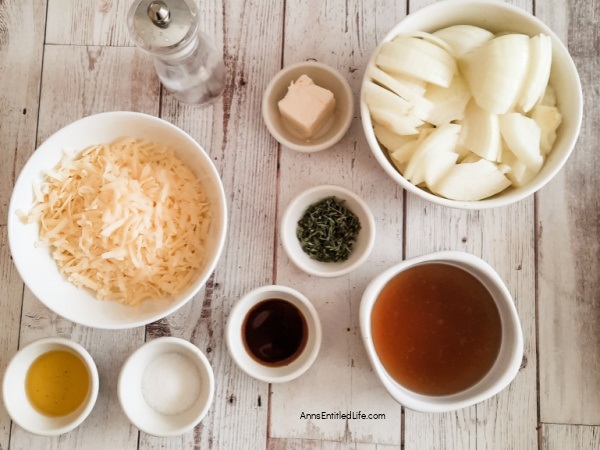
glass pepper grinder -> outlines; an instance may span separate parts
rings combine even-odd
[[[198,28],[198,10],[192,0],[136,0],[129,10],[128,17],[128,25],[129,31],[138,46],[153,56],[156,70],[162,84],[181,102],[192,104],[205,104],[215,101],[223,92],[225,85],[225,69],[221,53],[216,48],[211,39]]]

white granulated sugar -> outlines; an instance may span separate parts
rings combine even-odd
[[[187,357],[177,353],[167,353],[157,357],[148,364],[142,376],[142,393],[146,402],[153,410],[165,415],[175,415],[185,412],[194,404],[200,393],[201,381],[199,372],[195,364]]]

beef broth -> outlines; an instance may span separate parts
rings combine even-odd
[[[470,273],[452,265],[440,263],[431,263],[414,266],[400,273],[388,282],[379,295],[374,305],[371,318],[372,335],[375,348],[381,362],[391,377],[404,387],[419,394],[437,396],[453,394],[469,388],[483,378],[492,367],[499,353],[502,336],[502,325],[497,306],[492,296],[482,283]]]

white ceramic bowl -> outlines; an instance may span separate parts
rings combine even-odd
[[[3,381],[3,400],[9,414],[13,421],[27,431],[35,434],[47,436],[56,436],[67,432],[75,428],[85,420],[92,410],[97,398],[99,386],[99,379],[96,365],[87,351],[80,345],[67,339],[59,338],[45,338],[30,343],[15,354],[7,367]],[[26,375],[32,363],[41,355],[53,350],[61,350],[73,353],[80,357],[86,367],[90,377],[90,387],[86,399],[78,409],[72,413],[61,417],[49,417],[40,413],[32,407],[28,399],[25,388]]]
[[[162,337],[149,342],[143,345],[131,354],[122,367],[118,382],[118,396],[122,409],[132,424],[146,433],[156,436],[163,437],[180,435],[190,431],[205,417],[213,401],[215,384],[213,372],[210,364],[205,355],[195,346],[189,342],[182,339],[171,337]],[[145,401],[142,390],[142,380],[145,370],[153,359],[168,353],[177,353],[189,359],[197,368],[200,379],[200,393],[196,400],[190,408],[179,414],[169,415],[161,414],[150,407]]]
[[[86,326],[109,329],[129,328],[144,325],[169,315],[188,301],[200,290],[214,269],[222,251],[226,235],[227,217],[225,196],[218,173],[206,152],[187,134],[173,125],[156,117],[134,112],[109,112],[86,117],[70,124],[50,137],[35,151],[22,170],[15,185],[9,206],[8,221],[8,237],[13,260],[24,282],[39,300],[56,313],[63,317]],[[97,300],[91,291],[75,287],[59,271],[47,248],[37,248],[33,245],[38,239],[39,228],[37,224],[25,224],[17,217],[16,210],[28,211],[33,203],[32,184],[42,182],[45,171],[55,167],[63,156],[63,149],[82,150],[90,145],[109,142],[124,136],[143,138],[169,145],[175,150],[177,156],[190,166],[204,186],[214,212],[206,251],[206,264],[189,288],[173,299],[146,301],[135,307],[124,306],[117,302]]]
[[[452,25],[465,24],[478,26],[494,32],[508,31],[527,34],[531,36],[542,33],[551,37],[553,45],[553,60],[550,80],[555,88],[558,104],[563,117],[563,121],[557,132],[557,138],[552,151],[541,170],[534,179],[524,186],[517,188],[511,187],[490,198],[471,202],[450,200],[433,194],[412,184],[399,173],[390,161],[376,139],[371,118],[363,95],[361,95],[360,106],[363,127],[369,145],[378,162],[391,178],[408,191],[434,203],[455,208],[468,209],[484,209],[508,205],[524,198],[539,190],[553,178],[565,164],[575,145],[580,130],[583,112],[583,103],[581,86],[576,67],[565,46],[550,28],[535,17],[515,6],[497,0],[446,0],[425,7],[409,15],[399,23],[388,33],[375,50],[367,67],[373,66],[383,43],[390,41],[399,34],[415,31],[433,32]],[[366,73],[363,82],[370,79]]]
[[[467,253],[455,251],[448,251],[429,254],[404,261],[388,269],[376,277],[368,286],[363,295],[360,307],[360,326],[364,344],[374,369],[384,386],[396,401],[413,410],[424,412],[446,412],[470,406],[491,397],[507,387],[517,374],[523,357],[523,341],[522,330],[514,303],[509,291],[499,276],[489,264],[477,257]],[[476,277],[488,290],[496,303],[500,315],[502,327],[502,340],[499,354],[493,366],[483,379],[470,388],[455,394],[443,396],[429,396],[416,393],[397,383],[386,371],[379,359],[373,343],[371,331],[371,312],[380,293],[386,284],[399,273],[413,266],[426,263],[445,263],[461,268]]]
[[[247,374],[259,380],[270,383],[281,383],[293,380],[307,371],[316,359],[319,351],[322,339],[322,333],[321,324],[316,310],[307,298],[296,290],[283,286],[273,285],[258,288],[244,295],[235,305],[230,312],[225,332],[226,343],[230,354],[235,363]],[[246,350],[243,339],[243,324],[248,313],[256,304],[269,299],[281,299],[289,302],[296,306],[305,317],[308,329],[308,338],[304,350],[297,358],[287,365],[278,367],[271,367],[261,364],[251,357]]]
[[[311,61],[305,61],[288,66],[278,72],[268,85],[263,95],[262,106],[263,119],[271,135],[284,146],[299,152],[311,153],[327,149],[335,144],[344,136],[351,124],[354,112],[354,105],[353,94],[347,81],[338,71],[327,65]],[[323,127],[316,136],[308,140],[300,137],[289,130],[282,122],[277,103],[284,98],[291,83],[297,80],[302,75],[307,75],[318,85],[332,92],[336,101],[336,105],[333,117]]]
[[[289,203],[282,217],[280,231],[283,247],[289,258],[298,268],[311,275],[328,278],[343,276],[360,266],[368,257],[373,247],[376,233],[374,218],[366,202],[355,193],[345,188],[334,185],[320,185],[303,191]],[[344,201],[344,206],[356,215],[360,221],[361,227],[352,251],[348,259],[341,262],[322,262],[312,259],[303,251],[296,234],[298,221],[302,218],[308,207],[326,198],[331,196]]]

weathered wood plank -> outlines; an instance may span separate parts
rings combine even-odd
[[[509,388],[497,396],[476,406],[455,412],[440,415],[420,414],[406,409],[405,416],[405,449],[466,448],[532,448],[536,446],[537,407],[536,403],[535,302],[534,215],[534,200],[530,198],[506,208],[477,212],[458,211],[433,205],[413,195],[407,194],[406,258],[441,250],[458,250],[467,251],[481,257],[492,265],[507,284],[515,300],[523,328],[525,343],[525,361],[523,368]],[[410,1],[411,12],[432,1]],[[526,9],[531,10],[531,2],[510,2]]]
[[[129,34],[127,27],[127,14],[133,1],[104,0],[84,2],[69,0],[48,0],[48,11],[46,37],[46,44],[75,45],[124,46],[131,46],[135,45]],[[210,31],[219,24],[221,15],[214,14],[213,2],[195,1],[200,11],[199,20],[203,26],[203,30],[210,36],[217,36]]]
[[[541,421],[560,423],[600,424],[600,354],[600,320],[598,314],[600,303],[600,199],[598,195],[600,183],[596,174],[600,167],[597,151],[597,144],[600,137],[600,111],[597,106],[600,99],[597,85],[600,51],[598,44],[598,18],[600,11],[600,2],[567,2],[551,1],[536,7],[537,15],[558,33],[574,57],[582,83],[584,99],[584,118],[580,137],[571,157],[559,176],[538,194],[538,275],[540,390],[540,407]]]
[[[48,0],[48,10],[46,34],[46,44],[79,45],[128,46],[134,45],[128,34],[127,25],[127,13],[133,1],[101,0],[95,1]]]
[[[270,425],[270,437],[287,446],[281,439],[313,439],[337,442],[340,448],[352,448],[358,442],[399,446],[401,442],[401,407],[390,398],[372,370],[361,341],[358,319],[359,302],[366,286],[373,276],[402,257],[402,190],[384,174],[372,155],[364,139],[356,102],[355,119],[348,134],[332,148],[315,154],[300,154],[285,148],[281,149],[279,216],[293,197],[303,190],[316,185],[333,183],[350,188],[366,199],[375,214],[377,233],[375,249],[367,262],[352,274],[336,279],[324,279],[308,276],[293,266],[280,245],[278,246],[277,283],[297,288],[312,301],[319,313],[323,327],[323,342],[319,356],[313,367],[299,379],[285,384],[272,386]],[[286,19],[284,65],[312,58],[338,69],[349,81],[357,99],[366,64],[379,39],[406,13],[405,2],[325,2],[304,0],[286,2]],[[385,420],[307,420],[299,418],[301,413],[350,411],[385,414]]]
[[[302,439],[286,439],[270,438],[267,449],[270,450],[389,450],[398,449],[398,446],[377,444],[359,443],[344,443],[333,441]]]
[[[440,415],[420,414],[406,409],[406,423],[405,440],[407,449],[446,448],[530,448],[536,444],[536,394],[534,272],[533,223],[533,198],[527,199],[513,206],[493,211],[469,212],[448,209],[432,205],[412,195],[407,196],[407,211],[406,254],[408,258],[418,255],[441,250],[456,250],[467,251],[481,257],[492,265],[507,284],[515,300],[523,328],[525,340],[525,358],[522,369],[510,387],[497,396],[476,406],[455,412]]]
[[[83,116],[107,110],[133,110],[154,114],[158,112],[159,85],[153,69],[133,48],[109,48],[64,46],[46,46],[42,83],[38,142],[42,141],[59,128]],[[121,411],[117,398],[116,387],[119,371],[126,357],[144,341],[144,329],[140,327],[135,329],[116,331],[98,330],[76,325],[57,316],[42,305],[27,289],[24,298],[20,342],[22,346],[38,338],[49,336],[60,336],[72,339],[87,348],[96,362],[100,376],[100,390],[97,403],[89,418],[79,427],[73,431],[57,438],[48,438],[32,435],[13,424],[11,438],[11,448],[40,448],[137,449],[138,433]]]
[[[2,327],[0,327],[0,373],[3,373],[10,359],[17,349],[18,345],[23,289],[23,284],[18,274],[10,256],[6,226],[0,226],[0,311],[2,311]],[[0,449],[8,449],[11,421],[2,402],[0,409]]]
[[[8,0],[0,3],[0,141],[2,145],[0,152],[0,225],[6,225],[8,205],[15,180],[25,160],[35,149],[35,144],[44,37],[45,3],[33,0]]]
[[[573,425],[551,424],[542,424],[542,441],[541,450],[572,450],[595,449],[600,448],[600,427],[596,426],[583,426]]]
[[[89,46],[64,46],[46,45],[45,59],[40,106],[38,144],[42,142],[54,132],[71,122],[83,117],[100,112],[119,110],[137,111],[158,116],[159,107],[158,102],[160,85],[151,61],[145,54],[135,48],[120,48]]]
[[[6,225],[8,206],[14,183],[24,161],[35,149],[40,83],[41,77],[46,5],[42,2],[28,0],[20,1],[6,0],[0,4],[0,140],[1,144],[0,149],[0,311],[2,311],[2,326],[0,332],[0,373],[3,374],[8,362],[18,347],[22,302],[23,284],[10,257]],[[11,421],[2,402],[0,409],[0,449],[7,449],[9,445]]]
[[[283,4],[277,1],[255,3],[230,1],[223,3],[216,0],[202,5],[209,10],[203,18],[202,28],[223,45],[227,71],[227,86],[223,98],[212,107],[204,108],[186,106],[178,103],[166,92],[163,98],[162,116],[191,134],[210,154],[221,175],[227,196],[229,219],[228,237],[222,258],[204,293],[197,296],[191,303],[159,325],[149,327],[149,338],[160,335],[167,325],[170,334],[188,339],[206,353],[215,373],[216,385],[215,400],[208,415],[193,433],[174,439],[160,439],[141,434],[140,448],[205,448],[210,449],[265,448],[267,435],[268,385],[254,380],[238,369],[229,356],[223,338],[225,324],[231,307],[246,292],[259,286],[273,283],[274,232],[276,219],[277,149],[262,122],[261,109],[262,93],[271,76],[280,66]],[[223,18],[220,24],[215,17]]]

